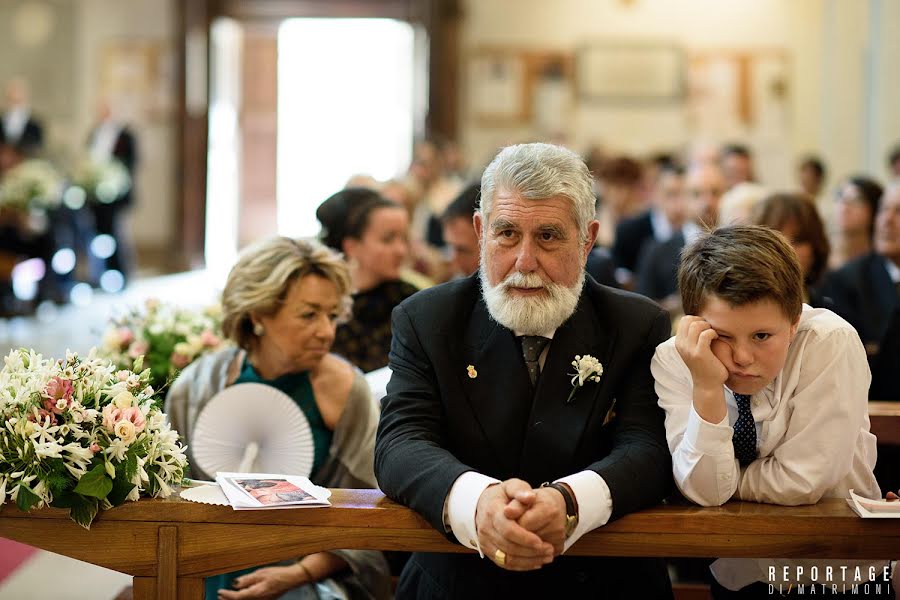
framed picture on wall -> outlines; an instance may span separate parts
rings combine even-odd
[[[527,77],[526,62],[521,54],[512,50],[478,50],[470,57],[468,68],[468,103],[477,122],[487,125],[514,125],[524,122],[528,117],[528,104],[526,94],[526,83]]]
[[[575,78],[579,97],[585,101],[612,103],[657,102],[680,102],[685,96],[685,62],[683,48],[673,43],[648,42],[644,43],[620,43],[606,41],[583,44],[575,52]]]
[[[174,56],[171,45],[165,41],[154,39],[114,39],[104,44],[101,52],[100,93],[114,102],[118,110],[129,118],[159,120],[167,118],[174,110]]]

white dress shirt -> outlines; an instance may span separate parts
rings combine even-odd
[[[106,120],[97,126],[93,133],[89,150],[91,159],[94,163],[101,164],[106,163],[112,159],[116,142],[122,129],[122,125],[111,120]]]
[[[900,267],[891,260],[885,257],[885,262],[887,270],[892,282],[895,284],[900,283]]]
[[[493,484],[500,483],[498,479],[473,471],[468,471],[457,478],[449,492],[444,504],[444,523],[446,529],[452,531],[460,543],[478,551],[479,555],[484,558],[478,539],[475,517],[478,500],[486,488]],[[570,485],[578,506],[579,523],[564,544],[564,552],[584,534],[607,523],[612,513],[612,503],[611,494],[605,480],[594,471],[586,470],[555,480]],[[543,368],[551,344],[547,344],[539,357],[539,366]],[[550,331],[541,335],[552,340],[555,331]]]
[[[9,109],[4,115],[3,119],[4,123],[4,131],[7,143],[14,144],[18,142],[23,134],[30,117],[30,110],[26,107]]]
[[[757,430],[758,459],[742,469],[735,457],[731,437],[738,412],[731,392],[723,388],[728,415],[718,424],[704,421],[693,408],[693,389],[690,371],[676,350],[673,337],[658,346],[651,364],[660,406],[664,409],[667,440],[672,455],[675,484],[687,498],[703,506],[718,506],[732,498],[789,506],[815,503],[822,498],[847,498],[849,488],[868,498],[880,498],[880,491],[872,471],[876,461],[876,437],[869,432],[868,391],[871,377],[864,348],[855,330],[845,321],[827,309],[815,309],[804,304],[795,338],[790,345],[783,371],[765,389],[753,395],[751,407]],[[800,580],[769,581],[769,567],[775,565],[779,574],[783,572],[782,566],[808,564],[828,565],[828,561],[786,561],[771,559],[718,559],[711,568],[719,583],[734,591],[756,581],[767,583],[811,583]],[[834,566],[884,564],[869,562],[830,561]]]

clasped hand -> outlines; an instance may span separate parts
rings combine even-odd
[[[550,562],[563,551],[565,539],[565,502],[559,491],[549,487],[533,489],[525,480],[509,479],[488,487],[480,496],[476,510],[476,527],[481,548],[485,555],[505,569],[516,571],[534,570]],[[502,558],[498,560],[498,549]]]

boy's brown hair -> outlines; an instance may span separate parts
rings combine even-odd
[[[796,322],[802,309],[804,283],[801,267],[791,245],[781,234],[765,227],[741,225],[719,228],[704,234],[682,251],[678,282],[685,314],[698,315],[708,297],[713,294],[733,306],[741,306],[767,298],[776,303],[792,322]]]

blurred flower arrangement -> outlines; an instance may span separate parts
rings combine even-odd
[[[22,162],[5,173],[0,184],[0,207],[27,211],[37,209],[49,210],[57,207],[60,203],[63,187],[63,179],[59,172],[47,161],[38,159],[30,159]]]
[[[88,529],[99,510],[136,500],[141,496],[165,497],[172,493],[172,486],[181,482],[187,461],[176,431],[171,429],[164,414],[155,407],[153,387],[149,385],[149,370],[142,370],[138,360],[134,370],[121,370],[107,360],[98,357],[94,348],[85,359],[68,352],[64,360],[45,359],[31,350],[20,349],[10,352],[0,373],[0,411],[4,424],[0,436],[0,505],[11,499],[23,511],[46,505],[69,509],[72,520]]]
[[[84,190],[87,197],[90,201],[106,204],[113,203],[124,195],[130,190],[132,183],[131,178],[125,166],[119,160],[112,160],[104,162],[98,162],[87,159],[77,165],[72,174],[72,184]]]
[[[190,310],[162,303],[154,299],[148,299],[142,309],[133,309],[122,317],[114,318],[103,337],[99,353],[122,369],[132,369],[135,361],[141,359],[150,370],[150,382],[156,390],[162,390],[176,377],[180,371],[200,356],[223,347],[221,308],[217,304],[200,311]]]

